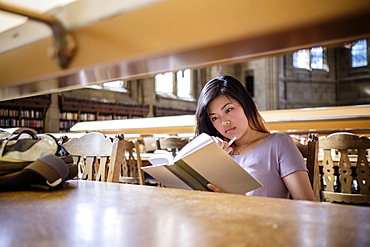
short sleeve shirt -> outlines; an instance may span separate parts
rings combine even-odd
[[[232,155],[232,158],[236,161],[247,171],[254,177],[264,185],[262,187],[247,193],[248,196],[257,196],[281,198],[289,198],[290,194],[283,181],[282,178],[296,171],[308,171],[301,153],[298,149],[290,136],[282,133],[273,133],[266,140],[253,150],[248,153],[240,155]]]

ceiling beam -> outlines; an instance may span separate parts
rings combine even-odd
[[[68,90],[119,78],[126,79],[148,76],[156,73],[187,68],[195,68],[218,64],[236,62],[263,56],[279,54],[296,49],[320,45],[328,45],[368,37],[370,33],[370,2],[366,0],[349,1],[345,0],[314,0],[302,2],[294,0],[272,1],[236,0],[199,1],[195,0],[173,0],[160,2],[84,27],[73,30],[79,49],[68,68],[60,69],[48,57],[44,49],[52,42],[49,38],[0,54],[0,100]]]

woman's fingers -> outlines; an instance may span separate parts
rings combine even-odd
[[[221,139],[222,138],[212,136],[212,138],[216,144],[222,148],[223,150],[229,154],[232,153],[233,149],[234,148],[230,147],[229,143]]]
[[[206,185],[208,186],[207,187],[211,190],[215,192],[222,193],[226,193],[214,185],[210,183]]]

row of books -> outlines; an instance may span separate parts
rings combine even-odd
[[[33,118],[42,118],[43,116],[43,111],[35,110],[25,110],[9,109],[5,109],[1,108],[0,111],[0,116],[17,117],[22,116],[20,117]]]
[[[21,113],[21,117],[32,118],[43,118],[43,111],[31,110],[21,110],[20,113]]]
[[[72,120],[91,121],[97,120],[100,121],[118,119],[126,119],[129,117],[126,115],[112,115],[114,114],[106,115],[98,115],[96,118],[96,114],[92,113],[80,113],[80,114],[76,112],[61,112],[60,115],[60,119],[63,120]]]
[[[11,119],[7,118],[9,119],[0,119],[0,126],[4,127],[8,127],[19,126],[19,120],[17,119]]]
[[[62,129],[68,129],[72,127],[77,121],[75,120],[62,120],[64,121],[60,121],[59,124],[59,128]]]
[[[21,126],[36,127],[43,127],[43,120],[37,120],[27,119],[22,119],[21,122],[20,120]]]
[[[80,115],[76,112],[61,112],[60,115],[60,119],[69,120],[78,120],[79,116]]]
[[[100,121],[109,120],[113,120],[113,118],[114,120],[113,115],[98,115],[97,120]]]
[[[15,117],[19,116],[19,110],[9,109],[4,109],[0,108],[0,116],[6,116]]]
[[[96,119],[96,114],[88,113],[80,113],[79,119],[82,121],[95,121]]]

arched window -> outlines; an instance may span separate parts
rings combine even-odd
[[[192,92],[191,87],[192,89],[191,71],[190,69],[180,70],[175,73],[171,72],[155,75],[155,89],[157,94],[163,94],[169,96],[173,96],[181,98],[192,98]]]
[[[301,68],[309,70],[316,69],[324,69],[324,48],[320,46],[321,47],[314,47],[310,49],[303,49],[293,53],[293,66],[296,68]]]
[[[310,64],[312,69],[323,69],[324,67],[324,52],[323,47],[313,47],[315,48],[311,48],[310,53],[311,55],[311,59]]]
[[[158,74],[155,77],[155,89],[157,93],[172,94],[173,94],[173,73],[171,72],[166,72],[168,73]]]
[[[351,48],[351,55],[352,67],[354,68],[359,67],[363,67],[368,65],[368,54],[367,41],[364,39],[360,40],[358,40]]]
[[[177,96],[183,98],[190,98],[191,96],[191,82],[190,69],[184,69],[186,70],[181,70],[177,72],[176,76],[177,84]]]

